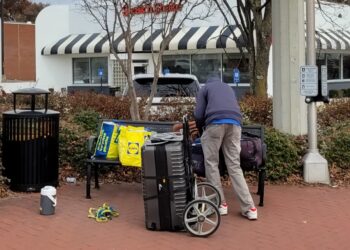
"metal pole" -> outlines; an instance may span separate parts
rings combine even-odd
[[[100,92],[102,95],[102,75],[100,78]]]
[[[316,65],[315,46],[315,11],[314,0],[307,0],[306,6],[307,34],[307,44],[306,65]],[[312,101],[308,106],[308,135],[309,151],[317,153],[318,152],[317,145],[317,120],[316,103]]]
[[[319,153],[317,146],[317,115],[316,102],[312,102],[308,104],[308,153],[304,157],[304,181],[311,183],[323,183],[328,184],[330,183],[329,176],[328,164],[327,160],[322,157]],[[307,35],[307,46],[306,61],[307,65],[316,65],[315,48],[315,0],[306,0],[306,19],[307,23],[306,27]]]

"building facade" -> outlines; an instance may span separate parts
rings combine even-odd
[[[122,92],[126,84],[126,80],[119,63],[110,52],[109,44],[105,32],[88,16],[72,6],[59,5],[46,7],[39,15],[36,21],[36,46],[37,78],[38,86],[42,88],[52,88],[59,91],[63,89],[93,89],[107,93],[112,92]],[[195,24],[196,26],[189,25],[174,31],[174,35],[162,59],[162,70],[173,73],[188,73],[196,75],[200,83],[205,83],[208,75],[214,72],[219,74],[222,80],[235,88],[238,93],[247,91],[249,87],[249,80],[248,61],[242,59],[237,44],[233,41],[233,36],[241,37],[240,31],[235,25],[224,26],[224,20],[218,16],[209,25],[205,22]],[[350,78],[350,32],[344,29],[340,30],[324,28],[318,28],[316,36],[317,44],[317,65],[326,64],[328,68],[329,89],[336,89],[349,88]],[[157,30],[151,31],[143,30],[133,35],[133,74],[144,73],[153,73],[154,67],[152,61],[153,56],[157,57],[156,51],[162,41],[161,32]],[[114,44],[122,59],[126,60],[125,47],[121,34],[116,34]],[[240,74],[238,83],[234,81],[233,73],[237,68]],[[272,74],[269,74],[269,93],[272,94]]]

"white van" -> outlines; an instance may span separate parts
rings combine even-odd
[[[198,80],[196,76],[189,74],[168,73],[170,74],[160,75],[157,84],[157,91],[153,99],[151,110],[150,114],[163,114],[163,112],[171,112],[172,109],[169,109],[169,106],[194,104],[196,95],[200,88]],[[146,98],[150,95],[151,91],[151,87],[154,77],[152,74],[136,74],[133,79],[136,95],[140,100],[142,97]],[[128,95],[127,94],[127,89],[125,89],[124,96]]]

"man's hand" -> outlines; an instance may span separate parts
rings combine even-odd
[[[194,121],[190,121],[188,122],[190,137],[191,135],[192,140],[196,139],[199,135],[199,130],[197,129],[196,122]],[[183,125],[182,123],[178,123],[173,126],[173,132],[180,132],[181,129],[183,129]]]
[[[188,122],[189,124],[189,128],[191,137],[193,140],[198,137],[199,137],[199,131],[196,125],[196,122],[194,121],[190,121]]]

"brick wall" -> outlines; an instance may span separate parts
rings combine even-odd
[[[4,23],[4,71],[6,80],[16,80],[31,81],[35,81],[36,77],[35,70],[35,25],[31,24],[19,23]]]

